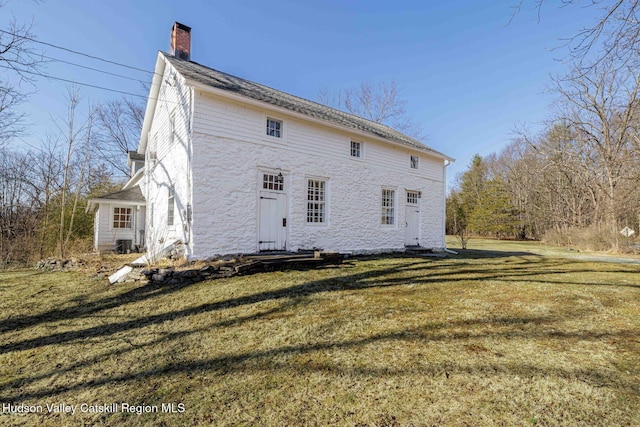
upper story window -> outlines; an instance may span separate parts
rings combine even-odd
[[[361,157],[362,155],[362,143],[360,142],[355,141],[351,141],[351,144],[350,153],[352,157]]]
[[[318,180],[308,179],[308,186],[307,209],[307,223],[326,223],[326,211],[325,207],[326,199],[326,182],[322,180]]]
[[[381,225],[393,225],[395,222],[395,191],[390,189],[382,189],[382,201],[381,205],[382,209],[381,214]]]
[[[281,138],[282,136],[282,121],[269,118],[267,118],[266,127],[266,133],[267,135],[276,137]]]
[[[113,228],[130,229],[132,228],[132,208],[116,207],[114,208],[113,223]]]
[[[415,155],[411,155],[410,160],[410,167],[413,169],[418,169],[419,159],[419,157]]]

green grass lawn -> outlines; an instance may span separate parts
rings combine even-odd
[[[42,406],[37,414],[0,413],[0,425],[146,425],[324,425],[595,426],[640,425],[640,266],[580,261],[528,253],[526,243],[505,252],[500,244],[469,250],[445,259],[390,257],[350,260],[341,266],[307,271],[274,272],[174,287],[124,285],[106,286],[78,273],[42,273],[26,270],[0,272],[0,404]],[[162,410],[162,404],[174,403],[175,413],[123,413],[123,403]],[[82,404],[111,408],[118,403],[117,413],[80,413]],[[48,412],[47,406],[64,403],[76,408],[76,415]]]

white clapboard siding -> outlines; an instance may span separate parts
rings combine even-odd
[[[443,161],[422,151],[400,146],[395,149],[384,143],[343,132],[288,116],[229,101],[199,92],[195,102],[194,132],[213,136],[269,145],[286,145],[290,150],[315,156],[324,156],[332,158],[350,156],[350,140],[355,140],[364,143],[364,158],[358,159],[372,166],[390,168],[403,172],[408,169],[411,155],[419,155],[419,170],[412,170],[408,172],[441,182],[443,178],[442,170]],[[266,117],[273,117],[284,121],[283,139],[266,136]]]

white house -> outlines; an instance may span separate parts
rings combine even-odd
[[[121,253],[144,248],[145,242],[146,202],[138,182],[143,175],[144,155],[140,155],[136,152],[129,152],[128,163],[131,169],[131,177],[122,190],[89,200],[86,211],[95,214],[94,221],[94,248],[99,251],[115,251]]]
[[[146,201],[145,243],[149,250],[156,250],[176,242],[181,242],[186,257],[192,259],[224,254],[316,249],[354,253],[402,251],[408,246],[445,248],[445,168],[453,159],[389,127],[204,66],[190,60],[190,28],[176,22],[171,32],[171,53],[158,54],[137,154],[144,157],[144,167],[135,172],[127,188],[139,186]],[[101,241],[99,234],[108,231],[103,227],[96,227],[96,241]],[[116,215],[118,211],[111,210],[105,214]],[[116,223],[112,215],[107,221]]]

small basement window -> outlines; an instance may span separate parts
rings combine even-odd
[[[270,136],[275,136],[273,137],[281,138],[282,136],[282,121],[269,118],[267,118],[266,129],[266,134]]]

